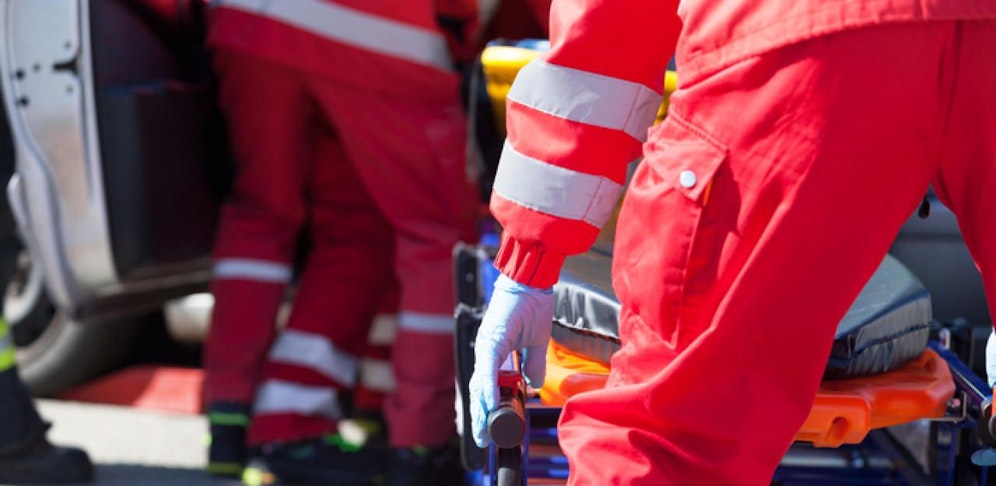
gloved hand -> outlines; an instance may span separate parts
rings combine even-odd
[[[497,408],[499,401],[497,378],[499,369],[511,352],[518,349],[524,349],[522,370],[528,384],[534,388],[540,388],[545,378],[545,354],[551,334],[553,314],[553,289],[538,289],[520,284],[502,274],[495,282],[494,291],[475,340],[475,368],[469,384],[472,431],[475,441],[479,447],[486,447],[490,441],[486,429],[488,413]]]
[[[993,331],[990,336],[987,342],[985,357],[986,356],[985,365],[987,376],[987,383],[990,388],[996,386],[996,331]]]

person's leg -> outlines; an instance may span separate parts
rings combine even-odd
[[[670,118],[651,132],[645,158],[627,193],[618,224],[613,282],[624,309],[620,325],[622,349],[613,357],[608,388],[571,398],[563,411],[559,439],[571,463],[571,484],[766,484],[811,408],[839,321],[881,261],[902,223],[912,214],[926,190],[940,143],[945,87],[939,83],[938,67],[953,24],[925,23],[854,30],[794,45],[744,61],[696,84],[681,86],[672,97]]]
[[[46,434],[48,426],[39,415],[25,385],[20,379],[16,363],[16,339],[9,325],[3,318],[3,299],[0,299],[0,483],[26,484],[41,483],[84,482],[92,479],[93,467],[87,454],[81,449],[53,446],[47,441]],[[18,255],[22,248],[18,241],[17,228],[6,194],[0,197],[0,287],[5,289],[15,272]],[[14,172],[15,159],[11,133],[5,114],[0,113],[0,188],[6,189],[6,185]]]
[[[465,164],[466,121],[454,92],[451,103],[431,103],[390,97],[337,87],[328,91],[323,103],[332,113],[348,152],[367,188],[395,229],[397,242],[396,273],[401,289],[397,331],[392,357],[397,388],[388,398],[385,408],[391,446],[414,462],[423,461],[426,450],[441,451],[455,438],[453,335],[455,297],[453,289],[452,251],[456,242],[473,240],[477,196]],[[429,99],[447,98],[440,94]]]
[[[361,354],[358,379],[353,396],[354,411],[358,417],[372,417],[379,420],[382,414],[386,396],[396,388],[393,371],[391,367],[391,352],[395,338],[399,296],[397,283],[393,276],[393,254],[390,258],[392,272],[392,279],[387,291],[382,297],[369,332],[366,345]]]
[[[211,426],[212,441],[209,451],[209,472],[221,474],[238,474],[244,458],[245,429],[264,358],[274,336],[276,316],[291,275],[297,240],[305,218],[304,190],[311,157],[308,131],[311,108],[294,71],[233,52],[217,51],[214,57],[220,83],[220,103],[228,124],[230,141],[237,166],[236,177],[230,197],[223,207],[216,238],[211,289],[215,302],[211,326],[204,349],[204,392]]]
[[[87,454],[81,449],[53,446],[47,440],[46,435],[49,425],[41,419],[24,384],[20,380],[16,364],[14,340],[6,323],[0,318],[0,484],[47,484],[91,481],[93,474],[93,467]],[[13,234],[0,239],[0,282],[7,282],[13,273],[19,247]]]
[[[951,99],[941,161],[941,168],[934,182],[935,191],[945,204],[956,214],[966,243],[976,263],[981,270],[991,315],[996,315],[996,206],[996,119],[996,22],[964,22],[958,26],[958,36],[950,57],[952,69],[949,78],[951,85]]]
[[[379,212],[343,152],[339,140],[330,135],[320,145],[308,192],[310,249],[298,286],[293,308],[286,327],[277,338],[268,356],[256,401],[250,441],[256,444],[316,437],[337,432],[337,423],[344,415],[343,394],[350,393],[357,383],[360,367],[360,356],[366,348],[370,328],[381,301],[391,284],[393,276],[393,233],[390,225]],[[323,400],[310,403],[300,398],[306,396],[324,396]],[[320,402],[324,408],[308,408]]]

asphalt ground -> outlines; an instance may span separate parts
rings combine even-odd
[[[182,485],[186,486],[213,485],[240,485],[239,481],[214,479],[205,474],[207,422],[203,416],[128,407],[67,401],[37,400],[39,411],[44,418],[52,423],[48,438],[54,443],[82,447],[88,452],[96,467],[95,485]]]

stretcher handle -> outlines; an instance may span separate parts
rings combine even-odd
[[[982,403],[980,407],[980,416],[977,422],[978,426],[978,431],[981,441],[989,447],[996,447],[996,417],[993,412],[993,396],[988,396]]]
[[[513,353],[512,363],[506,362],[499,371],[498,379],[499,393],[499,404],[497,408],[489,413],[487,420],[487,433],[497,448],[515,448],[520,446],[523,441],[526,427],[525,420],[525,385],[521,374],[517,352]]]

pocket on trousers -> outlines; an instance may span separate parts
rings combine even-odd
[[[670,117],[653,135],[645,154],[643,174],[638,174],[630,188],[632,196],[643,200],[633,205],[646,207],[636,211],[648,239],[633,246],[642,255],[639,259],[641,266],[649,264],[657,268],[647,267],[637,273],[659,272],[660,278],[655,289],[661,326],[661,337],[679,349],[692,340],[701,331],[702,325],[687,318],[694,315],[695,296],[689,294],[689,284],[693,279],[696,284],[715,279],[708,272],[716,267],[715,262],[722,245],[721,230],[711,226],[708,218],[723,210],[712,207],[718,202],[716,192],[727,157],[727,149],[704,132],[678,117]],[[654,319],[645,312],[640,312],[649,323]],[[640,235],[630,234],[636,240]]]

